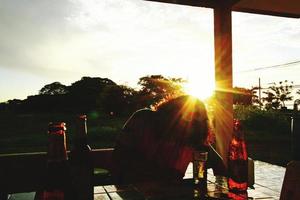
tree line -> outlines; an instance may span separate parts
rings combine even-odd
[[[84,77],[68,86],[58,82],[53,82],[42,87],[37,95],[28,96],[25,100],[15,99],[0,103],[0,111],[11,111],[19,113],[54,112],[77,113],[86,113],[92,111],[100,111],[112,115],[120,115],[130,113],[137,109],[148,107],[165,98],[169,95],[178,95],[183,93],[183,88],[182,84],[184,80],[180,78],[168,78],[161,75],[148,75],[140,78],[138,82],[139,90],[125,85],[119,85],[110,79],[97,77]]]
[[[292,92],[293,92],[294,86],[292,81],[284,80],[286,81],[280,81],[277,83],[273,82],[267,89],[266,87],[263,91],[262,90],[263,89],[258,87],[254,87],[251,89],[239,88],[235,88],[234,90],[236,94],[240,93],[243,95],[234,95],[234,96],[236,104],[249,105],[255,106],[265,110],[286,110],[287,108],[286,102],[290,101],[299,102],[300,102],[300,99],[294,96]],[[259,97],[259,90],[261,90],[262,91],[262,95],[262,97]],[[296,90],[296,95],[300,95],[300,90]]]
[[[11,111],[19,113],[53,112],[76,113],[86,113],[92,111],[100,111],[112,115],[119,115],[132,113],[135,110],[151,106],[164,99],[173,96],[184,94],[183,83],[187,82],[181,78],[168,78],[161,75],[150,75],[139,78],[138,82],[139,90],[125,85],[119,85],[110,79],[97,77],[84,77],[68,86],[59,82],[55,82],[45,85],[40,89],[38,94],[29,96],[25,100],[15,99],[0,103],[0,111]],[[256,106],[267,110],[274,109],[274,110],[286,108],[285,102],[293,99],[292,93],[293,83],[286,81],[272,84],[266,91],[263,91],[264,97],[259,98],[258,95],[259,88],[255,87],[251,89],[237,87],[233,88],[233,103],[236,105]],[[299,90],[296,94],[300,94]]]

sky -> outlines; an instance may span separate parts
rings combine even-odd
[[[4,0],[0,0],[0,102],[15,98],[24,99],[29,95],[35,95],[45,85],[56,81],[69,85],[85,76],[108,78],[118,83],[136,87],[139,78],[146,75],[161,74],[167,77],[181,77],[196,85],[199,91],[214,87],[214,49],[213,26],[213,10],[204,8],[166,4],[137,0]],[[257,85],[260,77],[263,86],[267,87],[269,83],[281,81],[286,79],[300,85],[300,62],[292,65],[267,68],[271,66],[300,61],[300,19],[295,19],[233,12],[232,16],[233,38],[233,68],[234,86],[250,88]]]

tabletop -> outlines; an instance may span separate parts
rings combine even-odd
[[[219,199],[223,200],[230,199],[234,199],[238,200],[247,199],[247,196],[243,196],[242,194],[235,194],[228,192],[226,185],[222,185],[222,178],[220,183],[220,185],[213,182],[208,181],[207,193],[204,197],[200,195],[201,191],[196,189],[193,185],[192,181],[186,181],[182,183],[161,183],[153,182],[139,183],[127,185],[112,185],[100,186],[94,187],[94,194],[95,200],[104,200],[108,199],[119,200],[128,200],[126,199],[135,200],[179,200],[200,199],[204,200],[205,199],[209,200],[212,199]]]
[[[194,189],[191,178],[192,178],[192,166],[189,167],[182,183],[178,184],[158,183],[152,182],[123,185],[103,185],[94,187],[94,200],[140,200],[144,199],[153,200],[166,200],[170,199],[174,200],[179,199],[183,200],[188,199],[219,199],[224,200],[229,199],[240,200],[244,199],[277,200],[279,199],[285,168],[259,161],[255,161],[255,183],[253,188],[248,188],[247,193],[247,197],[241,195],[237,195],[228,191],[226,186],[227,182],[225,178],[213,176],[212,170],[208,169],[208,192],[206,198],[198,198],[197,193]],[[22,193],[10,195],[9,200],[34,200],[34,192],[30,193]]]
[[[258,183],[254,184],[254,187],[248,189],[246,194],[236,194],[228,191],[227,186],[227,179],[224,177],[213,176],[212,170],[208,170],[207,193],[205,197],[200,197],[198,192],[193,185],[189,168],[183,182],[174,184],[170,183],[162,183],[152,182],[140,183],[125,185],[112,185],[98,186],[94,187],[94,200],[128,200],[126,199],[135,200],[140,200],[144,199],[149,200],[166,200],[170,199],[175,200],[185,200],[194,199],[211,200],[215,199],[224,200],[228,199],[239,200],[251,199],[270,200],[274,200],[279,199],[280,192],[280,188],[276,185],[276,181],[281,183],[281,177],[276,176],[276,174],[284,174],[284,168],[274,166],[263,162],[259,162],[255,164],[261,166],[269,170],[258,170],[256,175]],[[262,174],[266,175],[264,179],[260,179]],[[269,173],[274,175],[267,177]],[[276,177],[277,180],[275,181],[272,177]],[[266,184],[271,184],[270,187]],[[260,183],[266,183],[263,185]],[[272,178],[272,180],[268,179]]]

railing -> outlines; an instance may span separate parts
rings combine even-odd
[[[39,189],[43,186],[43,178],[45,173],[46,165],[46,152],[37,152],[35,153],[6,154],[0,155],[0,196],[1,198],[1,193],[4,194],[35,191]],[[111,161],[113,149],[97,149],[92,151],[93,164],[95,168],[108,168]],[[95,174],[94,180],[94,184],[98,185],[111,183],[111,177],[107,174],[103,174]]]

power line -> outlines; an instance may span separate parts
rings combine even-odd
[[[281,68],[292,67],[290,66],[300,64],[300,60],[298,60],[296,61],[290,62],[281,64],[273,65],[272,66],[260,67],[252,69],[241,71],[239,72],[247,72],[256,71],[270,69],[277,68]]]

